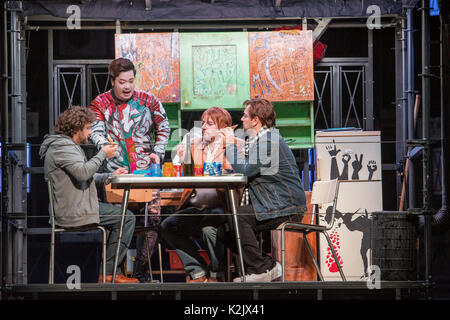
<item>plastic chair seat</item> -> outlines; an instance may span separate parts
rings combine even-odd
[[[325,225],[314,224],[314,218],[315,216],[314,209],[311,215],[311,223],[307,224],[288,221],[281,224],[275,229],[281,230],[281,245],[282,267],[282,281],[285,281],[285,230],[296,232],[303,233],[303,240],[312,260],[321,281],[324,281],[320,268],[316,260],[313,252],[305,235],[312,232],[321,232],[325,237],[329,246],[343,281],[346,281],[345,277],[331,241],[327,232],[333,227],[339,187],[339,181],[336,179],[328,181],[318,181],[314,182],[311,198],[311,203],[316,209],[318,205],[321,205],[331,203],[333,204],[331,220],[329,224],[325,226]]]
[[[56,225],[55,226],[55,232],[85,232],[95,230],[103,227],[98,224],[90,224],[88,225],[84,225],[76,227],[64,227]]]
[[[284,222],[275,229],[277,230],[281,230],[284,228],[285,230],[294,231],[304,231],[308,233],[308,229],[312,231],[309,232],[315,231],[319,231],[319,232],[328,230],[326,226],[318,225],[303,224],[299,223],[288,222]]]

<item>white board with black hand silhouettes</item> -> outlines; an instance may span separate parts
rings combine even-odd
[[[356,281],[364,281],[368,279],[368,273],[371,268],[371,212],[383,210],[382,197],[380,131],[374,131],[367,132],[361,131],[339,131],[329,132],[316,132],[316,158],[317,176],[319,180],[339,179],[340,183],[334,226],[328,233],[347,280]],[[325,280],[332,281],[337,281],[341,279],[337,267],[326,239],[321,235],[319,239],[320,261],[320,266]],[[331,216],[331,206],[326,205],[319,209],[321,224],[327,224]]]
[[[368,180],[370,181],[381,180],[381,156],[380,135],[380,131],[342,131],[328,132],[317,132],[316,137],[316,149],[318,168],[318,177],[322,180],[332,180],[336,178],[340,180]]]

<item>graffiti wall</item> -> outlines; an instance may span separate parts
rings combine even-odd
[[[141,33],[137,34],[115,34],[115,58],[123,57],[129,59],[134,63],[136,70],[136,88],[153,93],[161,102],[180,102],[179,54],[178,33]]]
[[[252,98],[256,97],[263,98],[273,101],[291,101],[314,100],[314,94],[312,32],[308,31],[291,30],[284,32],[255,32],[249,33],[250,80],[250,89]]]

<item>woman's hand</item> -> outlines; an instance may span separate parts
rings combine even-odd
[[[182,160],[183,162],[184,156],[185,158],[186,147],[184,143],[182,143],[176,146],[177,154],[181,162]]]

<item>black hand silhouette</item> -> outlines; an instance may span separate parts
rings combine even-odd
[[[354,169],[352,176],[352,180],[359,180],[359,172],[362,168],[362,164],[363,154],[361,154],[359,161],[356,153],[355,155],[355,159],[352,163],[353,171]]]
[[[330,180],[338,179],[339,177],[339,172],[337,163],[336,156],[341,150],[340,149],[336,150],[336,146],[335,141],[334,139],[333,142],[334,146],[326,146],[326,149],[329,153],[331,157],[330,176]]]
[[[351,157],[348,153],[345,153],[342,157],[342,161],[344,164],[344,166],[341,174],[339,178],[339,180],[348,180],[348,162],[350,161]]]
[[[336,150],[336,147],[335,140],[333,140],[334,147],[333,149],[333,146],[326,146],[326,149],[329,153],[331,157],[335,157],[341,150],[340,149]]]
[[[369,172],[368,180],[372,180],[373,174],[377,169],[376,161],[372,160],[371,159],[368,163],[367,167]]]
[[[345,164],[343,165],[347,165],[349,161],[351,158],[351,156],[347,153],[342,156],[342,162]]]

